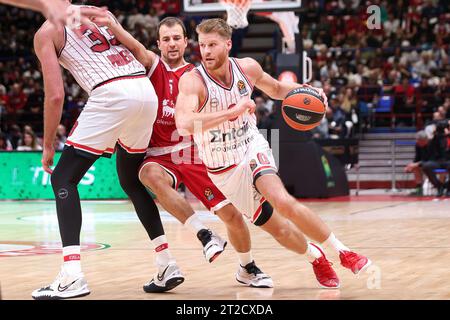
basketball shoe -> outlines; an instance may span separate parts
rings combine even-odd
[[[313,243],[310,244],[314,246],[321,252],[322,256],[316,259],[311,263],[317,280],[322,288],[330,289],[339,288],[340,285],[338,277],[332,267],[333,264],[327,260],[325,255],[321,248]]]
[[[339,258],[340,256],[341,265],[346,268],[350,269],[353,273],[357,275],[361,272],[365,271],[371,264],[371,261],[366,257],[351,251],[340,251]]]
[[[32,292],[32,297],[37,300],[52,300],[65,299],[85,296],[90,293],[83,272],[75,275],[70,275],[65,272],[64,268],[61,268],[61,270],[54,282],[48,286],[36,290]]]
[[[179,268],[174,262],[170,262],[169,264],[163,267],[159,267],[158,271],[151,281],[143,286],[144,291],[148,293],[160,293],[171,290],[179,285],[184,282],[184,277]]]
[[[254,261],[253,261],[245,266],[240,265],[238,270],[236,274],[236,280],[240,283],[247,286],[259,288],[273,288],[273,282],[270,276],[263,273],[256,265]]]
[[[209,263],[213,262],[224,250],[227,244],[227,241],[223,239],[208,229],[202,229],[197,233],[197,237],[201,242],[203,246],[203,252],[206,259]]]

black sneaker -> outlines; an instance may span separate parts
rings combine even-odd
[[[160,293],[165,292],[171,290],[179,285],[184,282],[184,277],[179,268],[174,262],[168,264],[168,265],[164,267],[160,267],[157,273],[152,280],[143,286],[144,291],[148,293]]]
[[[202,229],[197,233],[197,237],[201,242],[203,246],[203,252],[206,259],[210,263],[214,261],[224,250],[227,244],[227,241],[223,239],[208,229]]]
[[[262,288],[273,288],[273,282],[270,276],[263,273],[256,265],[254,261],[244,266],[244,267],[240,265],[238,270],[236,274],[236,280],[240,283],[247,286],[251,287]]]

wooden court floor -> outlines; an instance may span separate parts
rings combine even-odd
[[[252,236],[253,254],[259,267],[273,278],[275,285],[274,289],[258,289],[242,287],[233,278],[238,265],[236,253],[230,245],[213,264],[207,263],[203,257],[200,243],[193,234],[165,212],[161,213],[171,249],[186,278],[184,283],[172,291],[164,294],[145,294],[141,286],[152,277],[155,271],[152,248],[144,230],[135,216],[131,204],[125,201],[109,201],[83,202],[82,265],[92,294],[81,299],[198,299],[202,300],[229,299],[278,299],[450,299],[450,288],[447,283],[450,270],[450,199],[429,199],[425,201],[415,198],[364,196],[323,201],[307,200],[303,202],[314,209],[332,228],[337,236],[350,247],[370,257],[374,264],[366,273],[357,277],[340,266],[338,258],[332,254],[328,254],[341,280],[341,288],[337,290],[319,289],[311,267],[302,257],[284,249],[267,234],[256,227],[249,225]],[[30,299],[32,290],[51,283],[59,271],[61,260],[58,225],[53,201],[40,202],[0,202],[0,285],[3,299]],[[199,207],[199,213],[202,220],[220,234],[226,236],[225,228],[220,221]]]

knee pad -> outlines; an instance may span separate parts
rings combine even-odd
[[[262,204],[262,208],[261,213],[258,218],[254,221],[254,225],[257,226],[261,226],[263,225],[269,220],[273,213],[273,208],[268,201],[266,201]]]

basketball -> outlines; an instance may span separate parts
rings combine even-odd
[[[326,108],[323,99],[315,89],[308,87],[301,87],[290,91],[283,101],[282,104],[282,114],[285,121],[291,128],[301,131],[307,131],[312,129],[319,125],[326,112]]]

